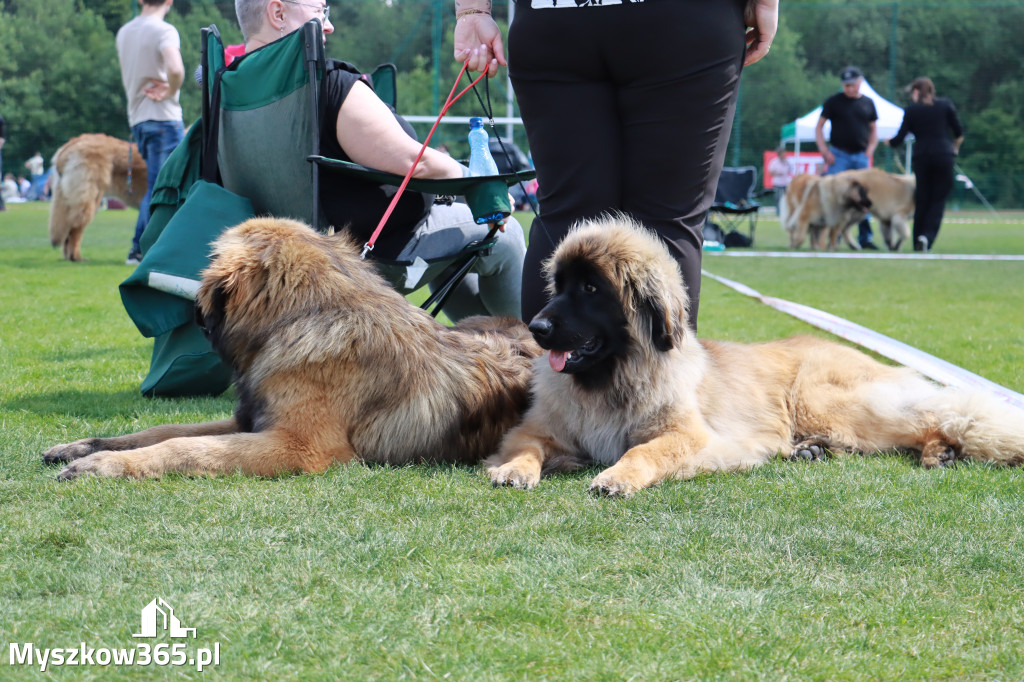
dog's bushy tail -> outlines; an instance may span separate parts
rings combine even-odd
[[[976,459],[1004,465],[1024,465],[1024,412],[989,394],[959,389],[946,388],[938,391],[926,407],[936,416],[938,430],[944,440],[959,449],[958,455],[963,458]]]
[[[49,232],[51,243],[54,247],[63,244],[73,230],[83,230],[94,217],[104,193],[110,183],[110,166],[92,163],[76,151],[73,140],[58,150],[53,159],[51,182],[52,194],[49,219]]]
[[[69,233],[68,223],[63,214],[63,207],[59,207],[55,201],[61,181],[61,176],[58,165],[58,157],[63,148],[54,155],[52,162],[50,179],[51,193],[51,201],[49,207],[49,234],[52,246],[56,247],[63,243]]]

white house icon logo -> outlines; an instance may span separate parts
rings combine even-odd
[[[173,609],[163,598],[157,597],[141,610],[141,632],[132,636],[136,638],[157,637],[158,624],[162,624],[162,629],[167,631],[172,638],[187,638],[191,632],[191,637],[196,638],[196,628],[184,628],[178,618],[174,614]]]

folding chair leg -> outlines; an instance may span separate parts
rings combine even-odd
[[[467,275],[480,256],[480,252],[475,252],[468,257],[447,280],[443,285],[433,292],[421,306],[422,309],[428,311],[434,318],[439,313],[450,296]]]

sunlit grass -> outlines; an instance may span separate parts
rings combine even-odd
[[[1024,583],[1022,471],[967,464],[948,471],[925,471],[905,457],[847,458],[806,466],[775,462],[752,472],[668,483],[624,501],[593,498],[584,493],[594,470],[544,481],[533,493],[491,488],[477,467],[337,467],[322,475],[263,480],[230,477],[144,481],[81,480],[59,484],[38,455],[51,444],[81,437],[125,433],[161,423],[221,418],[231,412],[232,399],[150,400],[137,393],[152,348],[126,317],[117,294],[134,220],[133,212],[103,212],[85,234],[83,265],[67,263],[47,244],[45,206],[21,204],[0,217],[0,678],[38,679],[38,668],[8,666],[8,644],[31,642],[40,647],[131,647],[141,608],[157,595],[169,601],[185,625],[199,630],[189,649],[220,643],[222,656],[214,675],[239,679],[381,679],[449,677],[453,679],[1017,679],[1024,676],[1024,611],[1018,586]],[[706,257],[704,268],[772,295],[819,307],[896,337],[1008,386],[1023,391],[1024,263],[834,261]],[[706,279],[703,286],[699,329],[704,336],[748,341],[818,331]],[[983,233],[995,252],[1024,253],[1024,224],[944,225],[940,245],[947,252]],[[77,679],[129,679],[138,671],[94,666],[57,671]],[[771,248],[778,225],[766,220],[758,227],[756,248]],[[149,668],[149,677],[182,676],[188,668]]]

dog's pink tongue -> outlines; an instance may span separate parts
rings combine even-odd
[[[563,351],[551,350],[549,353],[549,363],[552,369],[557,372],[561,372],[565,368],[567,352]]]

